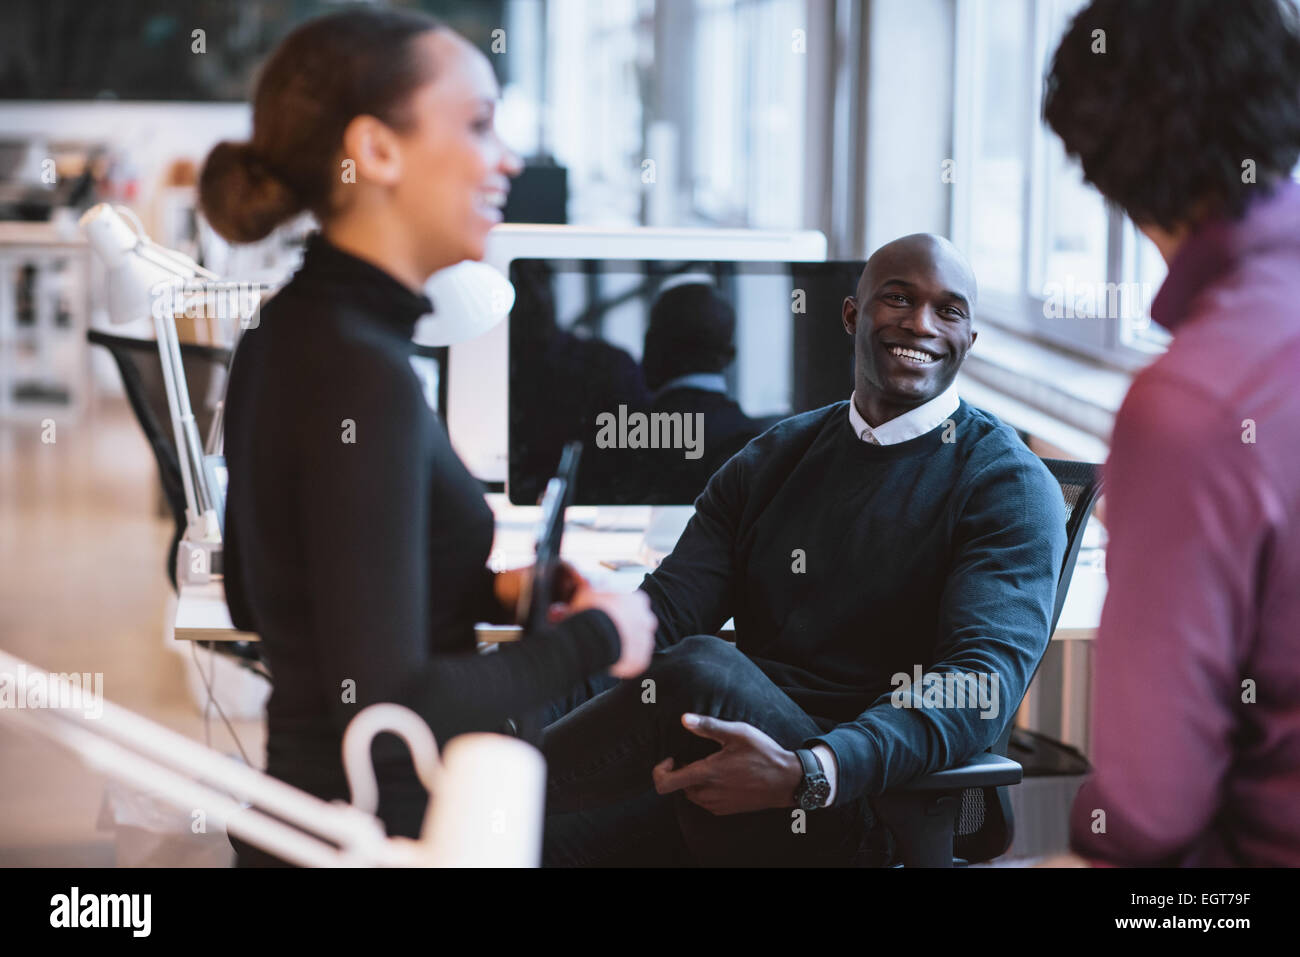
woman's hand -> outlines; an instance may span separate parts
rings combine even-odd
[[[518,623],[522,623],[520,612],[523,596],[531,591],[534,566],[526,566],[498,572],[494,577],[493,584],[495,597],[509,620]],[[553,583],[553,595],[555,602],[548,611],[548,621],[557,621],[568,612],[567,606],[581,589],[589,588],[589,583],[571,564],[562,561],[557,568]]]
[[[648,596],[640,590],[626,593],[597,592],[587,586],[578,590],[569,606],[570,614],[591,608],[597,608],[605,612],[613,621],[619,633],[621,645],[620,657],[610,670],[610,674],[620,679],[636,677],[646,670],[654,650],[654,640],[658,622],[650,607]]]

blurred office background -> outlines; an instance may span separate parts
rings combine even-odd
[[[1043,68],[1077,0],[425,0],[403,4],[434,12],[484,50],[503,84],[498,126],[529,167],[513,191],[506,218],[524,222],[822,230],[832,259],[860,260],[885,240],[920,230],[948,235],[969,255],[980,282],[979,342],[962,375],[962,394],[1017,427],[1040,454],[1102,461],[1113,417],[1133,372],[1163,348],[1167,337],[1147,320],[1148,301],[1163,277],[1163,262],[1131,224],[1087,187],[1038,117]],[[131,206],[157,241],[192,254],[221,274],[281,282],[295,265],[303,228],[285,230],[252,249],[231,250],[195,213],[194,181],[206,150],[220,140],[249,135],[248,95],[258,63],[295,23],[339,6],[325,0],[132,0],[120,3],[8,0],[0,14],[0,645],[52,671],[107,672],[106,697],[234,753],[236,747],[218,722],[207,730],[194,693],[201,680],[190,648],[174,651],[164,636],[175,598],[161,561],[174,527],[159,490],[157,467],[107,351],[87,344],[86,331],[105,327],[101,274],[77,236],[76,217],[91,204],[106,200]],[[112,808],[104,804],[104,783],[74,762],[0,728],[0,863],[107,863],[113,859]],[[1087,642],[1055,648],[1039,679],[1053,689],[1037,720],[1044,730],[1086,751]],[[261,724],[255,717],[235,723],[251,761],[261,760]],[[1104,544],[1104,509],[1085,543],[1097,564]],[[1122,307],[1088,307],[1118,288]]]

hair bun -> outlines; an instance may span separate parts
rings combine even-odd
[[[198,187],[200,209],[218,234],[232,242],[247,243],[262,239],[305,208],[292,189],[269,170],[249,143],[224,141],[217,144],[208,155],[199,178]]]

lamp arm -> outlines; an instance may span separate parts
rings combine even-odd
[[[401,848],[385,838],[383,825],[374,817],[346,804],[325,801],[216,752],[176,732],[99,697],[96,715],[86,714],[84,700],[87,690],[59,674],[47,674],[49,701],[61,704],[44,708],[0,708],[0,720],[9,719],[61,744],[110,776],[130,782],[184,809],[202,808],[224,819],[228,830],[274,852],[286,860],[310,866],[339,866],[402,863]],[[28,698],[27,686],[42,670],[0,650],[0,673],[11,678],[21,702]],[[251,802],[255,807],[246,809],[241,802]]]
[[[137,254],[160,267],[172,272],[182,279],[195,277],[214,281],[219,280],[219,276],[180,253],[168,249],[145,237],[141,237],[135,250]]]
[[[132,209],[124,205],[114,204],[110,208],[127,222],[137,238],[133,251],[138,255],[181,277],[188,277],[192,274],[203,278],[215,280],[221,278],[182,254],[157,243],[149,237],[140,219]]]
[[[154,324],[165,388],[168,394],[173,433],[186,501],[189,538],[194,541],[208,539],[215,530],[215,515],[201,465],[202,449],[188,393],[173,316],[154,315]]]
[[[174,315],[154,315],[155,334],[167,393],[187,509],[188,538],[193,541],[220,539],[212,495],[202,467],[203,444],[199,435],[189,396]],[[167,250],[142,237],[136,248],[137,254],[182,279],[192,278],[191,273],[201,274],[205,278],[217,278],[214,274],[181,258],[173,258]]]

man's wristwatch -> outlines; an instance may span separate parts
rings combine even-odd
[[[830,785],[817,755],[811,749],[796,749],[794,753],[798,756],[803,768],[803,776],[795,791],[795,801],[798,807],[806,811],[814,810],[824,807],[830,795]]]

